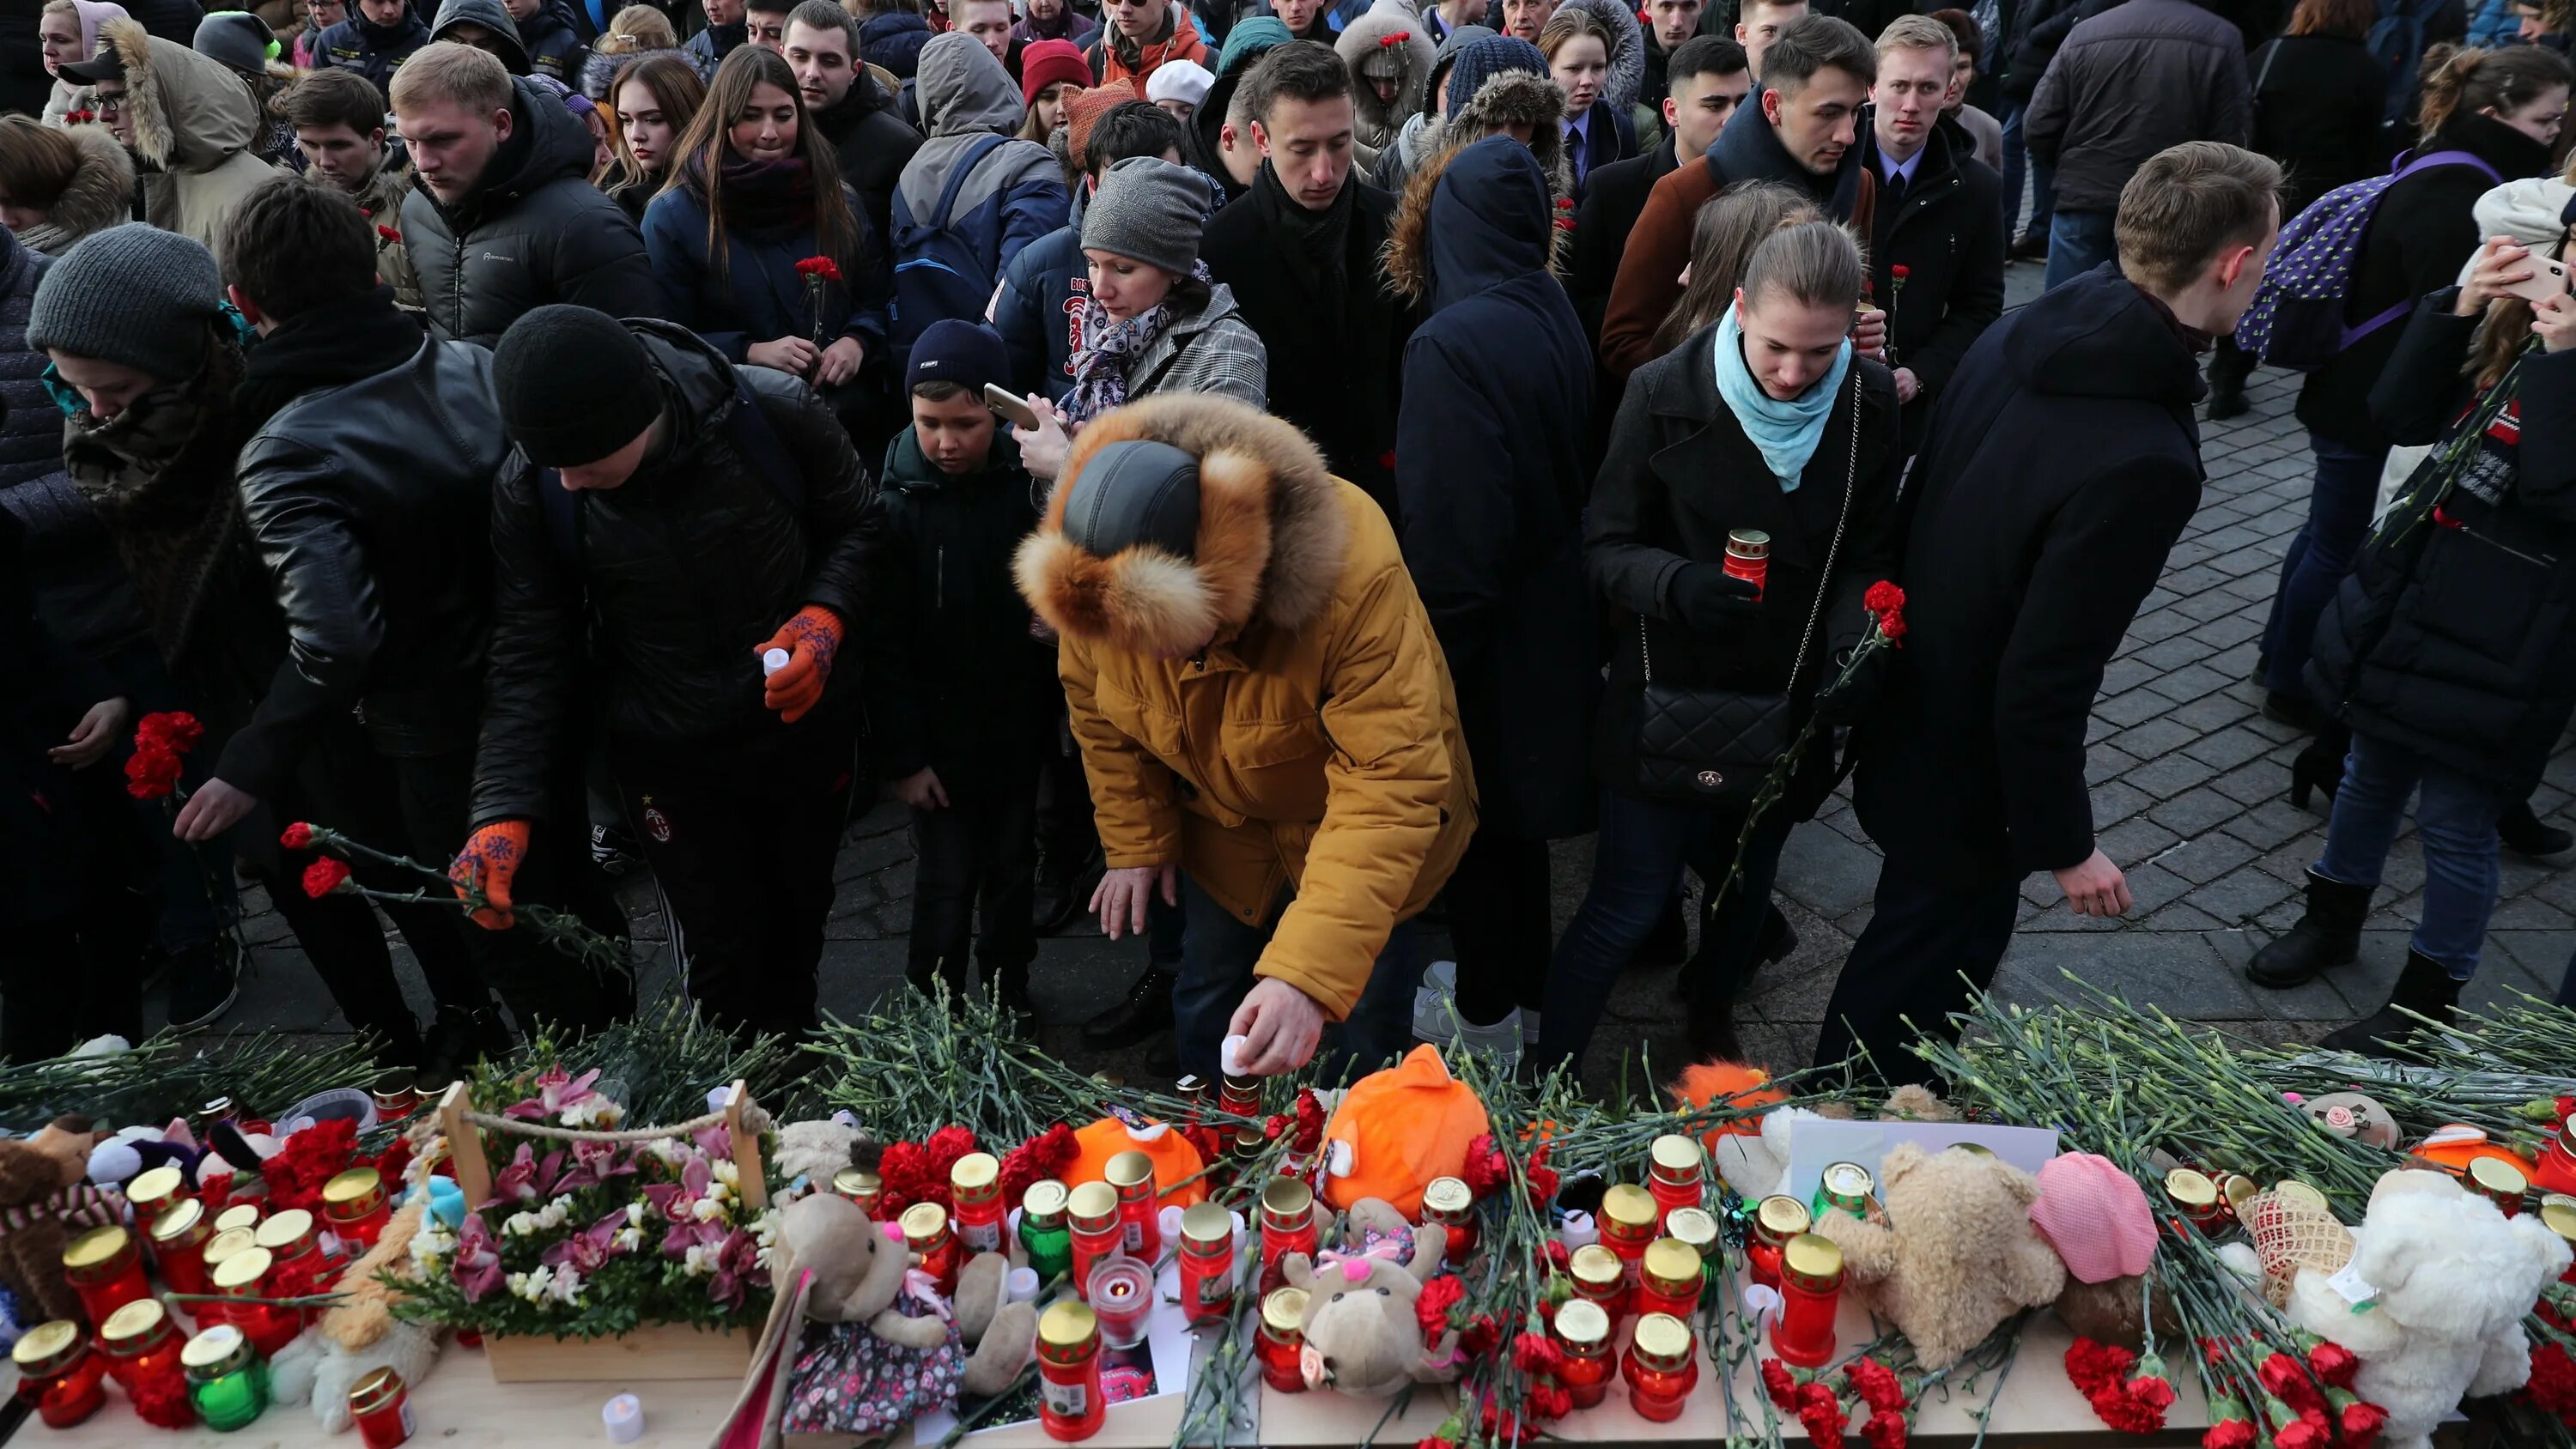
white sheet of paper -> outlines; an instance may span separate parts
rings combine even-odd
[[[1825,1119],[1799,1121],[1792,1142],[1792,1155],[1782,1192],[1803,1201],[1811,1200],[1826,1167],[1836,1162],[1857,1162],[1877,1177],[1884,1154],[1900,1143],[1913,1142],[1934,1153],[1962,1143],[1982,1144],[2010,1165],[2034,1174],[2059,1152],[2054,1129],[1888,1120],[1844,1121]]]

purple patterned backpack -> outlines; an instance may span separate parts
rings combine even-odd
[[[2347,304],[2362,242],[2381,198],[2395,182],[2421,171],[2448,165],[2473,166],[2499,185],[2502,179],[2486,161],[2467,151],[2449,150],[2415,156],[2390,174],[2351,183],[2322,195],[2284,225],[2255,299],[2235,330],[2236,346],[2270,365],[2301,371],[2318,370],[2362,337],[2406,316],[2415,305],[2411,298],[2358,323],[2347,323]]]

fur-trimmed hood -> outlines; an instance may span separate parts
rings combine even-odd
[[[21,231],[17,238],[31,249],[56,257],[89,235],[131,219],[135,174],[133,160],[104,125],[80,124],[65,129],[76,153],[73,173],[45,220]]]
[[[262,132],[260,113],[241,77],[228,67],[182,44],[150,35],[138,20],[120,19],[107,22],[101,29],[102,47],[112,47],[125,68],[133,113],[134,152],[148,165],[162,171],[193,174],[212,171],[252,146]]]
[[[1085,427],[1049,500],[1042,526],[1020,545],[1014,567],[1019,588],[1034,610],[1061,634],[1153,657],[1176,657],[1258,626],[1292,631],[1322,613],[1341,574],[1348,545],[1348,523],[1334,481],[1315,446],[1291,424],[1239,402],[1209,395],[1174,394],[1145,399],[1106,413]],[[1090,554],[1065,536],[1063,515],[1074,481],[1091,457],[1110,443],[1149,439],[1171,445],[1199,460],[1200,516],[1193,558],[1184,560],[1149,546],[1130,547],[1104,559]]]
[[[1403,0],[1378,0],[1368,11],[1351,21],[1335,42],[1335,48],[1353,75],[1359,141],[1380,149],[1390,143],[1404,123],[1425,108],[1429,73],[1435,49],[1419,15]],[[1382,101],[1364,65],[1379,57],[1392,58],[1400,66],[1398,91],[1392,102]]]
[[[1428,234],[1431,209],[1438,184],[1454,157],[1474,143],[1515,124],[1527,125],[1532,139],[1528,147],[1549,179],[1552,219],[1572,220],[1572,174],[1562,143],[1563,94],[1550,79],[1516,70],[1494,75],[1453,119],[1429,122],[1419,145],[1425,157],[1407,181],[1385,247],[1386,274],[1399,295],[1426,302],[1431,294]],[[1554,226],[1550,268],[1561,273],[1570,247],[1571,229]]]
[[[1616,0],[1564,0],[1566,7],[1585,10],[1611,31],[1612,39],[1601,99],[1623,113],[1637,102],[1646,75],[1645,38],[1635,7]]]

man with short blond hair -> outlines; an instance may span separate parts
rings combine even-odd
[[[1919,444],[1932,401],[1975,339],[2002,314],[2004,261],[2000,177],[1972,156],[1973,142],[1944,111],[1955,75],[1956,37],[1946,25],[1927,16],[1909,14],[1890,23],[1877,42],[1878,72],[1873,88],[1873,124],[1867,147],[1879,190],[1867,246],[1875,299],[1889,314],[1889,357],[1903,409],[1906,445]]]
[[[441,41],[418,51],[396,74],[390,96],[398,129],[410,151],[418,186],[404,202],[401,227],[434,336],[491,345],[519,315],[557,301],[591,307],[617,317],[664,316],[668,310],[633,220],[588,182],[594,139],[555,97],[523,78],[512,78],[497,58],[469,47]]]

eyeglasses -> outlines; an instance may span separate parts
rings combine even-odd
[[[129,94],[125,92],[108,92],[100,90],[92,93],[93,108],[101,115],[115,114],[123,111],[129,105]]]

